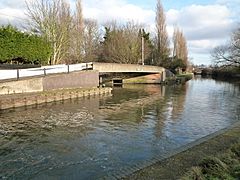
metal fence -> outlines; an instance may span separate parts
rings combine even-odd
[[[65,64],[49,66],[43,66],[39,68],[20,69],[4,70],[0,70],[0,80],[17,79],[23,78],[25,77],[44,76],[48,75],[49,74],[68,73],[76,71],[79,71],[91,69],[93,68],[93,64],[91,63],[79,63],[81,64],[77,64],[65,65]]]

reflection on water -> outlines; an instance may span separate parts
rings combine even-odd
[[[184,85],[174,86],[169,87],[154,85],[130,85],[114,89],[112,96],[106,97],[94,97],[65,102],[64,104],[49,105],[39,108],[15,111],[0,114],[0,178],[8,177],[13,178],[32,178],[36,179],[53,178],[74,179],[99,178],[118,171],[127,167],[153,159],[157,156],[167,154],[175,149],[200,138],[215,132],[230,125],[239,120],[240,112],[240,86],[224,82],[219,82],[209,79],[195,79]]]

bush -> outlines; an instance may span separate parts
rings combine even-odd
[[[203,160],[201,164],[200,162],[200,167],[202,167],[202,173],[207,175],[207,177],[216,177],[222,179],[226,179],[229,175],[229,170],[227,165],[218,158],[216,157],[208,157]]]
[[[40,36],[26,33],[24,33],[9,25],[7,26],[2,26],[0,29],[0,63],[8,63],[14,61],[18,63],[27,64],[47,64],[51,54],[51,50],[50,45],[45,39]]]

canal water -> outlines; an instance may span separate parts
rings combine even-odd
[[[149,162],[160,156],[164,157],[168,154],[185,145],[229,126],[240,120],[240,85],[208,79],[196,78],[183,85],[166,86],[152,85],[128,85],[121,88],[114,88],[112,96],[91,97],[38,107],[34,107],[23,109],[17,109],[7,112],[1,112],[0,117],[0,178],[23,179],[97,179],[120,173],[129,168],[134,168],[138,164]]]

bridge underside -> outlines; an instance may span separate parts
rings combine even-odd
[[[164,82],[166,81],[166,77],[173,76],[175,76],[170,72],[162,67],[145,65],[129,64],[106,63],[92,63],[92,69],[98,71],[100,74],[100,80],[101,82],[107,80],[105,81],[116,78],[126,79],[122,82],[127,83],[159,83]],[[116,79],[117,82],[120,79]],[[125,80],[128,79],[130,80]]]

